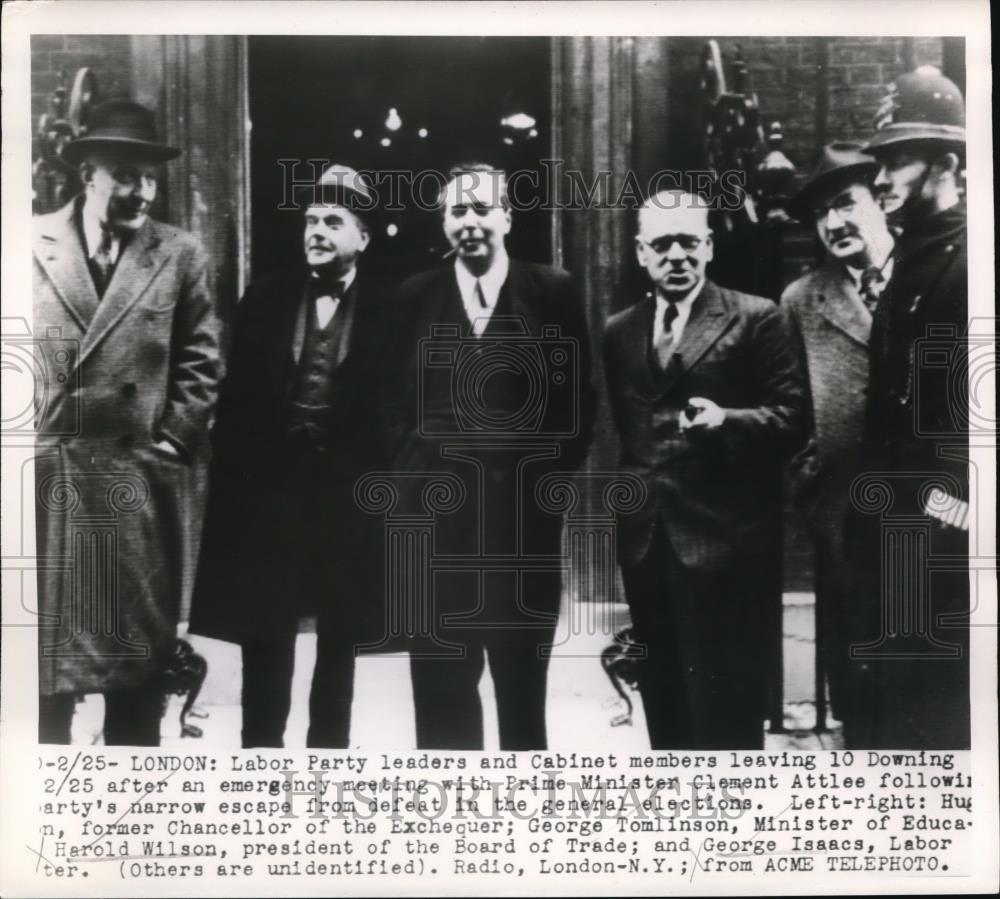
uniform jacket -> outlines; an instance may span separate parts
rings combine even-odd
[[[187,465],[203,442],[215,401],[220,368],[217,318],[207,287],[204,256],[195,237],[177,228],[148,220],[124,247],[103,298],[98,300],[74,216],[75,203],[35,220],[33,289],[35,332],[47,375],[36,427],[40,452],[36,468],[37,527],[40,556],[45,560],[39,574],[40,611],[43,617],[40,648],[40,687],[42,692],[90,692],[133,685],[160,663],[159,653],[173,640],[179,607],[183,541],[188,519],[182,494],[190,477]],[[165,436],[184,451],[179,459],[153,447]]]
[[[850,483],[856,471],[861,443],[868,381],[868,343],[871,327],[871,316],[860,297],[853,279],[842,263],[829,259],[825,264],[792,283],[782,295],[781,306],[787,310],[805,353],[812,405],[813,431],[808,447],[792,459],[792,488],[806,507],[812,524],[828,532],[841,533],[847,506]]]
[[[898,241],[893,279],[880,300],[872,330],[869,400],[866,415],[866,468],[883,467],[890,471],[939,472],[955,477],[963,493],[967,491],[968,413],[964,387],[966,376],[968,309],[966,206],[961,203],[916,224]],[[950,459],[940,456],[937,449],[948,445]]]
[[[296,591],[311,593],[317,611],[340,615],[344,627],[353,626],[365,610],[379,602],[376,589],[381,579],[381,521],[361,513],[353,497],[355,483],[364,473],[384,468],[383,442],[377,383],[386,352],[386,286],[360,269],[346,297],[353,305],[350,330],[331,384],[329,433],[333,436],[314,482],[303,488],[288,454],[290,404],[297,376],[296,343],[302,343],[301,316],[309,270],[304,266],[265,277],[250,285],[237,310],[226,377],[221,387],[217,421],[212,432],[213,453],[207,510],[190,623],[191,632],[237,642],[267,633],[297,611],[292,607]],[[319,559],[306,555],[306,546],[286,543],[287,534],[311,532],[324,549]],[[306,515],[308,522],[288,519]]]
[[[639,509],[619,522],[619,560],[624,566],[637,564],[648,551],[658,515],[677,556],[688,567],[717,570],[734,563],[742,554],[769,551],[775,542],[781,514],[780,471],[789,454],[801,446],[807,413],[806,378],[785,316],[772,301],[726,289],[707,281],[695,301],[673,360],[663,374],[651,360],[653,317],[656,306],[653,295],[608,319],[603,347],[611,410],[621,438],[620,469],[640,476],[646,487],[646,500]],[[690,397],[706,397],[728,411],[720,430],[695,436],[680,433],[678,418]]]
[[[965,387],[968,376],[968,298],[966,209],[962,203],[913,224],[898,241],[893,276],[875,312],[871,340],[869,398],[866,410],[864,447],[859,474],[877,478],[878,489],[865,496],[876,506],[888,499],[886,509],[851,510],[848,545],[858,578],[858,594],[864,601],[853,642],[876,645],[886,638],[885,604],[907,606],[896,614],[904,629],[928,626],[922,645],[929,639],[951,647],[952,657],[930,658],[904,647],[905,656],[864,659],[871,681],[852,746],[967,749],[970,738],[969,683],[969,630],[962,622],[970,601],[967,569],[959,566],[927,576],[927,569],[942,557],[968,557],[968,532],[941,525],[923,515],[926,488],[933,483],[959,499],[969,499],[968,455],[969,439],[968,400]],[[884,517],[908,520],[910,527],[927,525],[927,540],[914,549],[928,553],[922,565],[927,591],[901,590],[897,579],[885,577],[886,565],[900,565],[899,557],[887,563]],[[925,598],[928,608],[918,612],[907,604]],[[884,655],[894,648],[887,645],[879,649]]]

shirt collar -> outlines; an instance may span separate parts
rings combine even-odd
[[[505,249],[501,247],[494,258],[493,264],[489,270],[477,279],[457,258],[455,262],[456,279],[464,302],[467,307],[473,307],[478,306],[478,301],[474,295],[476,280],[480,282],[483,295],[489,309],[494,309],[498,301],[500,291],[505,283],[509,270],[509,257]]]
[[[82,205],[80,217],[86,253],[88,259],[94,258],[100,246],[105,229],[85,200]],[[111,247],[109,255],[113,263],[116,259],[121,245],[121,238],[111,231]]]
[[[703,277],[700,282],[695,286],[683,300],[673,301],[678,313],[686,318],[694,302],[703,290],[706,281]],[[657,290],[656,292],[658,317],[661,316],[669,301]]]

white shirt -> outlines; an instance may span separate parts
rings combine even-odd
[[[94,259],[100,247],[104,231],[100,222],[92,212],[88,214],[88,205],[84,203],[81,216],[87,259]],[[119,236],[111,231],[111,244],[109,254],[110,262],[112,266],[116,264],[121,250],[121,240]]]
[[[702,291],[705,282],[704,278],[683,300],[676,301],[674,305],[678,313],[671,324],[672,346],[677,346],[680,342],[694,302]],[[669,303],[663,296],[657,293],[656,309],[653,326],[653,347],[657,347],[664,337],[664,314]]]
[[[320,296],[316,298],[315,305],[316,318],[320,328],[325,328],[336,312],[341,298],[347,291],[356,278],[356,266],[340,279],[341,289],[340,296],[336,297],[328,296]],[[317,278],[317,274],[313,270],[312,277]]]
[[[461,261],[456,260],[455,265],[456,277],[465,312],[471,324],[474,335],[478,337],[484,333],[498,301],[499,295],[509,271],[509,257],[505,251],[498,251],[491,268],[478,279],[468,271]],[[487,308],[482,307],[476,291],[477,279]]]

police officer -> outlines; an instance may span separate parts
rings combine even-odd
[[[969,744],[968,624],[960,619],[968,610],[968,533],[963,527],[968,496],[967,314],[967,257],[966,212],[962,188],[965,142],[963,97],[955,84],[928,65],[899,78],[889,89],[876,117],[876,131],[865,148],[881,165],[874,184],[891,223],[899,231],[893,275],[875,310],[870,347],[869,397],[866,412],[864,461],[860,480],[854,482],[854,507],[860,511],[875,494],[863,495],[878,482],[887,499],[868,509],[867,526],[858,527],[860,591],[868,607],[855,648],[856,661],[871,678],[860,690],[870,702],[866,724],[845,735],[849,744],[902,748],[967,748]],[[904,519],[913,553],[906,559],[892,535]]]

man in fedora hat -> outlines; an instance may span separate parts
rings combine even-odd
[[[856,688],[850,684],[849,632],[856,610],[844,543],[844,522],[848,506],[849,488],[858,464],[868,375],[868,344],[873,310],[892,273],[893,240],[883,212],[873,194],[872,182],[879,167],[875,159],[860,152],[860,145],[843,142],[829,144],[821,150],[814,169],[788,207],[801,222],[814,228],[828,255],[822,264],[788,286],[780,299],[800,337],[805,354],[812,398],[813,428],[807,447],[793,458],[791,466],[793,498],[805,517],[815,548],[815,594],[822,627],[821,645],[833,712],[849,731],[853,724],[850,703]]]
[[[39,573],[40,647],[40,741],[68,744],[76,695],[101,692],[105,699],[104,739],[107,744],[158,745],[162,700],[158,675],[173,647],[180,600],[185,510],[179,501],[214,407],[219,370],[218,323],[208,290],[204,254],[193,235],[149,218],[161,163],[180,154],[157,140],[153,112],[128,101],[111,101],[93,109],[88,133],[64,146],[64,161],[79,168],[84,191],[63,209],[35,220],[33,293],[35,326],[52,372],[36,426],[40,451],[36,469],[39,556],[51,561]]]
[[[298,190],[295,198],[304,209],[304,264],[252,282],[239,306],[215,427],[208,504],[190,624],[192,632],[241,644],[243,661],[242,746],[281,747],[290,706],[295,644],[301,615],[317,613],[317,653],[310,700],[309,747],[342,748],[348,746],[356,644],[377,640],[380,582],[379,521],[358,511],[353,500],[354,481],[365,471],[380,468],[380,434],[372,394],[384,353],[387,289],[357,265],[372,238],[367,216],[376,201],[368,184],[355,170],[337,164],[327,168],[317,183]]]
[[[895,251],[893,276],[876,309],[870,343],[870,374],[860,478],[888,485],[892,502],[880,515],[859,513],[853,527],[859,577],[858,593],[868,612],[860,655],[872,672],[878,688],[867,692],[869,728],[854,745],[908,748],[966,748],[970,745],[968,625],[963,619],[969,608],[967,506],[969,498],[968,450],[967,237],[962,181],[965,151],[965,112],[960,90],[934,67],[923,66],[890,84],[866,150],[881,164],[874,183],[885,212],[901,232]],[[886,574],[899,570],[900,560],[885,553],[883,535],[888,517],[902,518],[926,530],[925,556],[913,559],[916,569],[905,584]],[[930,571],[931,559],[951,558],[948,571]]]

